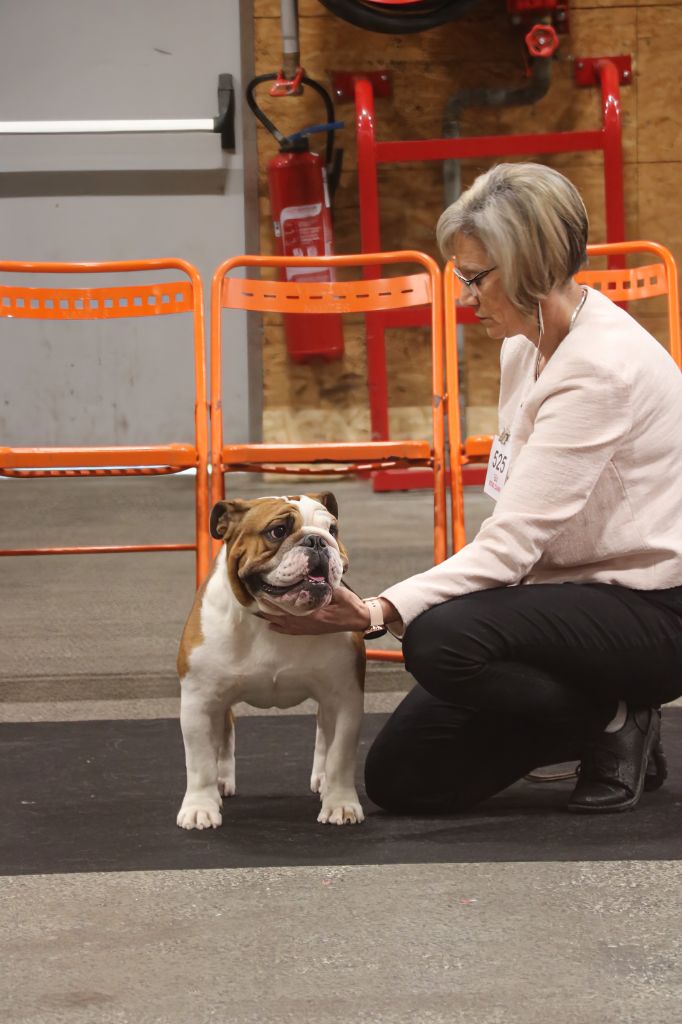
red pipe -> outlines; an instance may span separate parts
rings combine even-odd
[[[621,110],[618,69],[610,60],[600,60],[595,67],[600,80],[603,114],[604,183],[606,216],[606,242],[619,242],[625,240],[624,194],[621,117]],[[611,256],[608,261],[609,268],[625,268],[625,256]]]
[[[362,77],[355,78],[355,90],[361,244],[363,252],[381,252],[378,174],[378,164],[450,159],[601,150],[604,155],[604,173],[607,241],[623,241],[625,234],[621,115],[618,69],[611,61],[604,59],[595,64],[601,87],[603,120],[601,129],[593,131],[565,132],[500,136],[377,142],[375,135],[374,97],[371,81]],[[388,397],[384,333],[389,318],[376,318],[369,314],[366,318],[370,416],[373,440],[389,438]],[[623,266],[622,257],[611,257],[610,266]],[[368,275],[376,275],[379,269],[369,268]]]
[[[366,252],[377,252],[381,251],[377,186],[377,161],[376,156],[374,98],[371,82],[365,78],[357,78],[355,94],[358,162],[358,182],[361,217],[361,251]],[[383,319],[365,314],[367,361],[367,372],[370,414],[371,441],[389,439],[388,396],[388,380],[386,362]],[[380,277],[381,267],[367,266],[362,270],[365,278]],[[369,218],[362,215],[363,209],[371,210]]]

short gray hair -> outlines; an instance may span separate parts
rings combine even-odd
[[[551,290],[566,283],[585,264],[588,229],[588,218],[584,203],[577,190],[565,176],[544,165],[534,163],[498,164],[478,177],[467,191],[441,214],[437,227],[438,244],[444,257],[450,258],[457,234],[473,235],[480,241],[499,270],[503,286],[510,301],[523,313],[530,314]]]

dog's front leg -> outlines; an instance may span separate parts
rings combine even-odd
[[[326,759],[324,788],[322,794],[322,807],[318,816],[318,822],[335,824],[360,823],[365,819],[355,785],[355,764],[363,713],[363,694],[359,686],[352,694],[345,696],[343,703],[321,704],[321,718],[327,733],[327,722],[332,735],[327,737],[329,746]]]
[[[187,790],[177,818],[177,825],[186,829],[216,828],[222,824],[222,801],[218,786],[218,758],[225,727],[226,702],[213,694],[203,694],[188,676],[182,682],[180,718],[186,757],[187,779]]]

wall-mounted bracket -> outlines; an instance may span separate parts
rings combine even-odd
[[[236,146],[235,131],[235,105],[233,75],[228,73],[223,73],[219,75],[218,90],[218,115],[214,120],[214,131],[219,132],[221,136],[221,146],[223,150],[234,151]]]
[[[618,72],[620,85],[628,85],[632,83],[633,77],[632,60],[630,55],[620,55],[622,56],[599,57],[576,57],[574,71],[576,86],[587,87],[598,85],[600,80],[595,66],[601,61],[607,60],[615,66]]]
[[[371,71],[332,71],[331,74],[334,102],[353,102],[355,98],[355,80],[359,78],[368,79],[372,84],[374,96],[380,98],[391,98],[393,94],[393,81],[392,72],[388,70],[375,70]]]

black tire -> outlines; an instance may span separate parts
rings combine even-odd
[[[425,31],[459,18],[471,7],[475,4],[478,0],[417,0],[413,3],[399,6],[393,9],[367,0],[320,0],[323,6],[338,17],[358,27],[371,31],[389,34],[407,34]]]

